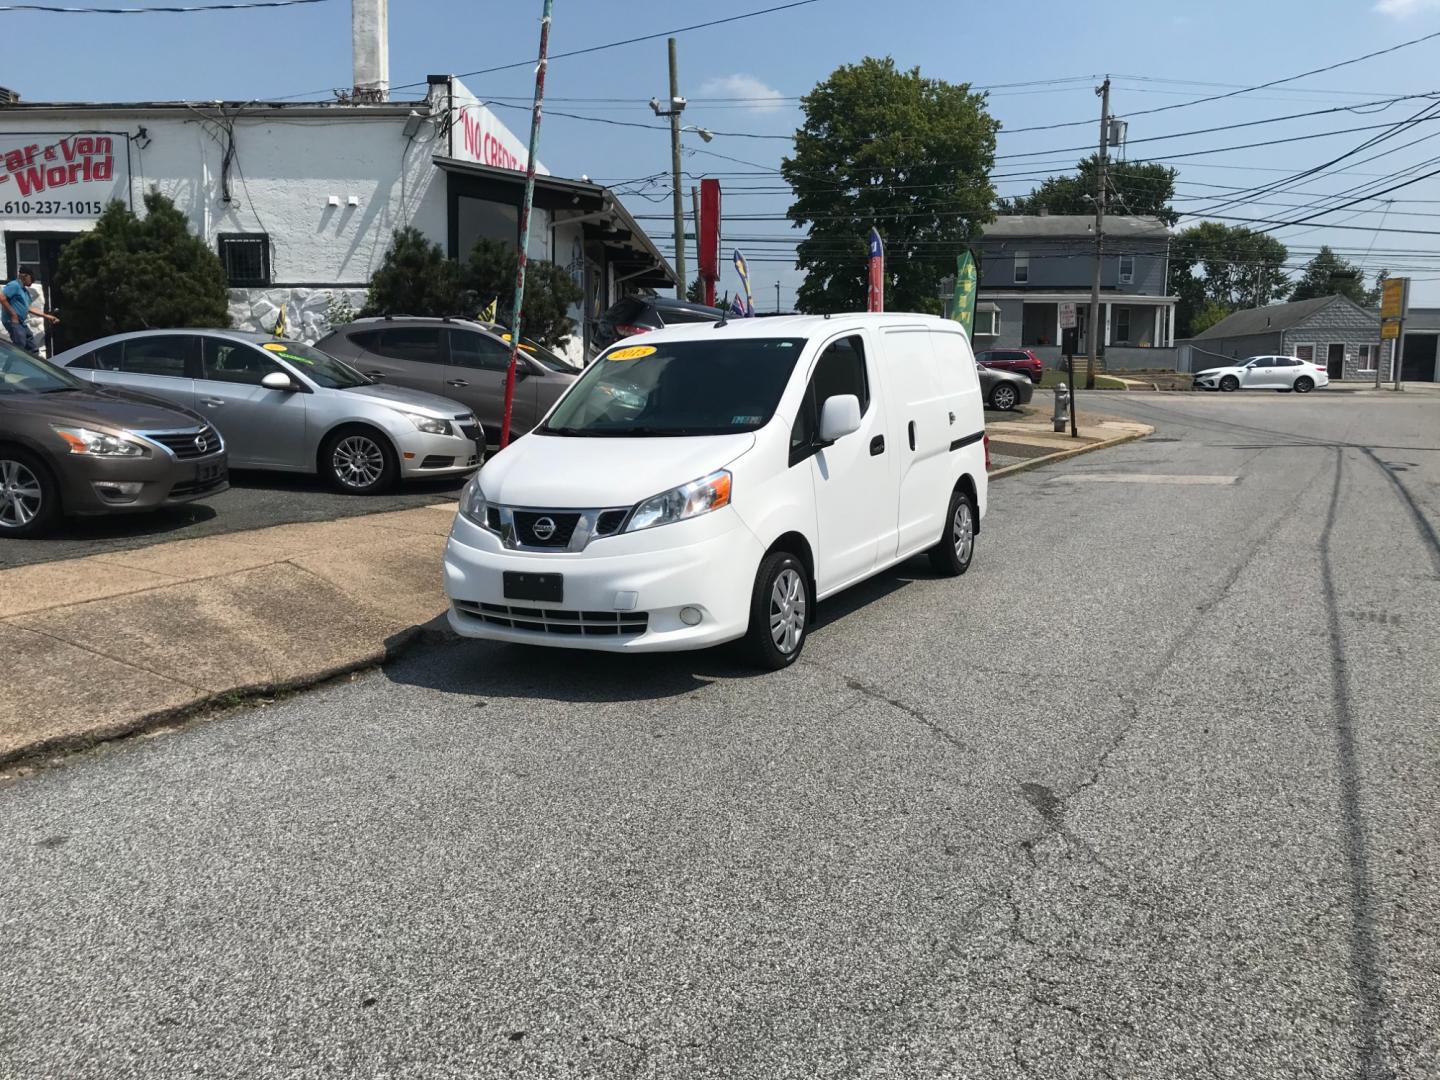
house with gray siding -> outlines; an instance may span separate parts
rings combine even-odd
[[[1096,259],[1093,216],[1039,214],[998,217],[973,244],[979,268],[974,348],[1032,348],[1050,365],[1060,359],[1060,305],[1076,303],[1081,354],[1089,354],[1088,309]],[[1161,220],[1148,217],[1121,216],[1106,218],[1100,294],[1100,348],[1107,368],[1172,368],[1175,297],[1166,295],[1170,231]]]
[[[1289,355],[1324,365],[1332,379],[1373,379],[1377,360],[1381,365],[1382,377],[1389,378],[1390,345],[1381,341],[1379,311],[1368,310],[1342,296],[1326,296],[1235,312],[1180,346],[1183,370],[1197,371],[1220,366],[1257,355]],[[1434,380],[1434,344],[1430,344],[1428,381]],[[1423,366],[1418,360],[1424,345],[1417,345],[1416,370]],[[1408,341],[1405,356],[1411,355]]]

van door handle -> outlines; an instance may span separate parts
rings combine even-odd
[[[223,406],[226,403],[222,400],[211,398],[201,399],[201,403],[206,406],[215,407]]]
[[[445,385],[458,388],[463,388],[469,386],[468,381],[457,379],[455,380],[447,380]]]
[[[913,452],[916,447],[916,425],[913,420],[909,422],[908,429],[909,447]]]
[[[884,453],[885,448],[885,444],[883,435],[878,435],[871,440],[870,447],[870,452],[871,456],[877,456]]]

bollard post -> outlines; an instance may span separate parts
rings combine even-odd
[[[1068,408],[1070,395],[1065,383],[1061,382],[1054,389],[1053,430],[1058,433],[1063,433],[1069,422]]]

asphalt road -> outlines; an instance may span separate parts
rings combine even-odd
[[[1436,1077],[1440,1063],[1440,398],[1132,395],[1105,404],[1158,425],[1156,437],[1000,481],[968,576],[935,581],[918,560],[826,605],[800,665],[779,674],[752,676],[720,654],[612,658],[469,643],[431,647],[356,681],[80,756],[0,785],[0,1076],[84,1078],[835,1077]]]

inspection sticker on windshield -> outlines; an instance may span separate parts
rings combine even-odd
[[[629,347],[617,350],[608,354],[606,359],[613,361],[622,361],[638,359],[649,356],[657,352],[657,347],[641,345]]]
[[[753,416],[737,415],[732,418],[731,425],[748,425],[761,423],[763,417],[759,416]]]

